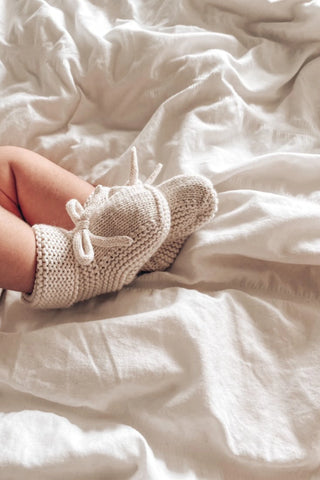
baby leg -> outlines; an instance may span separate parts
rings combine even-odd
[[[3,145],[0,149],[0,205],[12,213],[21,218],[31,225],[39,223],[54,225],[68,229],[74,226],[66,212],[65,207],[68,200],[75,197],[82,205],[95,188],[87,182],[38,154],[22,148]]]
[[[34,233],[30,226],[39,223],[54,225],[68,229],[73,228],[73,224],[65,209],[66,202],[72,198],[76,198],[80,203],[84,203],[88,197],[94,190],[93,186],[38,154],[18,147],[2,146],[0,150],[0,288],[10,289],[25,292],[30,292],[33,286],[36,266],[36,250]]]
[[[25,222],[12,213],[0,206],[0,287],[2,288],[26,292],[30,292],[33,286],[36,264],[36,250],[34,234],[32,228]]]

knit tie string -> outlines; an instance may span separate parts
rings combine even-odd
[[[127,183],[127,185],[131,186],[139,183],[143,183],[139,180],[139,171],[137,155],[136,147],[133,146],[131,150],[131,161],[129,179]],[[155,168],[154,170],[144,183],[149,185],[153,184],[160,172],[163,166],[161,163],[158,163]]]
[[[163,166],[160,162],[157,164],[154,170],[144,183],[139,178],[139,169],[138,164],[136,147],[132,147],[131,152],[131,158],[129,178],[125,185],[126,186],[114,186],[110,188],[109,195],[110,197],[119,191],[132,186],[141,184],[141,185],[145,184],[152,185],[156,179],[160,172]]]
[[[72,239],[74,255],[79,264],[84,265],[89,265],[94,259],[94,252],[93,245],[107,249],[110,248],[129,246],[133,243],[133,239],[127,236],[122,236],[104,237],[93,234],[90,230],[90,218],[91,214],[90,209],[84,209],[78,200],[72,198],[66,205],[67,212],[75,226],[75,227],[72,231]]]

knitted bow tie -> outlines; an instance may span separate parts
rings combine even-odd
[[[94,252],[93,245],[101,247],[106,249],[118,247],[128,247],[133,243],[133,239],[128,236],[122,236],[104,237],[93,234],[90,230],[90,220],[93,213],[92,209],[83,207],[78,200],[73,199],[67,202],[66,207],[67,212],[75,226],[72,232],[72,238],[74,254],[77,261],[80,265],[89,265],[94,259]],[[131,164],[129,178],[127,187],[143,183],[138,179],[139,173],[136,149],[134,146],[131,151]],[[160,172],[162,165],[158,164],[155,169],[145,182],[145,184],[152,184]],[[127,186],[118,186],[110,188],[109,197],[118,191]],[[99,195],[103,187],[99,184],[95,189],[93,195]]]
[[[93,245],[105,248],[105,249],[126,246],[130,246],[133,242],[133,238],[126,236],[122,236],[104,237],[93,234],[90,230],[90,219],[93,212],[89,208],[85,210],[77,199],[71,199],[66,206],[67,212],[75,225],[73,232],[73,248],[76,260],[82,265],[89,265],[94,259],[94,252]],[[102,187],[97,185],[94,194],[99,194]]]

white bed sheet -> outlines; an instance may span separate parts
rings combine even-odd
[[[164,164],[159,181],[179,173],[202,173],[212,180],[219,194],[220,209],[215,220],[190,237],[170,271],[144,275],[118,294],[103,296],[62,311],[35,312],[20,303],[18,293],[6,292],[1,300],[0,368],[0,479],[118,480],[136,479],[231,480],[315,480],[320,478],[320,353],[319,276],[320,254],[320,96],[318,87],[320,71],[320,1],[282,0],[199,0],[165,1],[52,0],[0,1],[0,143],[29,147],[94,183],[117,184],[126,181],[131,145],[137,145],[142,179],[148,175],[158,161]]]

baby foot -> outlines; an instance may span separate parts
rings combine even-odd
[[[211,183],[207,178],[199,175],[179,175],[168,180],[157,186],[166,199],[169,205],[171,216],[171,226],[168,237],[152,257],[146,262],[142,268],[142,272],[161,271],[166,270],[173,263],[186,240],[192,233],[208,222],[214,217],[218,207],[218,200],[216,192]]]
[[[218,207],[218,199],[217,194],[209,179],[200,175],[178,175],[166,181],[155,187],[159,190],[167,201],[170,209],[171,219],[171,225],[169,233],[163,244],[160,247],[142,267],[140,272],[150,272],[158,270],[166,270],[174,261],[186,240],[190,235],[214,217]],[[131,169],[128,184],[129,187],[141,183],[138,178],[138,165],[136,149],[133,146],[132,150]],[[161,169],[161,164],[158,164],[155,170],[145,183],[150,185],[154,182]],[[112,193],[127,187],[115,186],[108,191],[108,195],[112,195]]]

